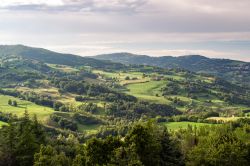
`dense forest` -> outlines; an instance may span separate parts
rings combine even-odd
[[[32,165],[37,166],[41,166],[45,165],[50,166],[59,165],[66,166],[71,165],[75,166],[94,165],[143,165],[147,166],[158,165],[224,165],[248,165],[250,161],[250,133],[250,123],[249,119],[243,119],[216,127],[204,127],[198,128],[190,126],[186,129],[182,129],[178,131],[170,133],[167,128],[158,125],[152,120],[146,121],[142,119],[132,124],[124,134],[113,135],[109,135],[101,137],[92,137],[87,139],[82,135],[69,132],[61,133],[57,135],[49,129],[39,123],[36,117],[30,119],[27,110],[22,118],[17,118],[2,114],[1,118],[9,119],[9,125],[3,127],[0,131],[0,151],[1,155],[0,160],[0,165],[17,166],[27,166]]]

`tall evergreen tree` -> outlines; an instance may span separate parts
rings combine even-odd
[[[126,136],[125,140],[127,144],[134,145],[135,151],[138,155],[140,159],[141,162],[146,166],[159,165],[160,159],[160,155],[161,147],[160,143],[158,139],[159,139],[158,132],[157,134],[158,129],[153,123],[149,122],[150,123],[142,124],[138,124],[134,126],[130,133]]]
[[[184,165],[183,157],[179,149],[173,141],[173,140],[170,139],[170,136],[166,128],[165,128],[161,134],[160,137],[161,146],[160,159],[160,165],[163,166],[179,166]]]

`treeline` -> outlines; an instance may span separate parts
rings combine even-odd
[[[168,97],[168,95],[184,95],[190,98],[194,99],[198,99],[206,94],[207,99],[208,98],[215,97],[219,99],[229,103],[238,104],[249,105],[249,100],[250,98],[249,93],[249,89],[246,89],[223,80],[218,78],[215,78],[215,80],[209,80],[212,82],[203,81],[199,79],[192,78],[191,76],[190,76],[183,80],[177,80],[170,78],[166,79],[168,81],[166,85],[162,90],[162,95]]]
[[[40,147],[41,144],[45,144],[46,143],[46,139],[44,131],[43,132],[42,127],[37,120],[35,116],[33,120],[29,120],[29,116],[27,112],[25,112],[25,114],[23,118],[17,120],[13,120],[12,117],[9,121],[9,126],[3,126],[0,132],[0,165],[17,166],[24,166],[33,165],[34,161],[34,154],[39,151]]]
[[[0,69],[0,75],[1,79],[0,86],[3,87],[14,87],[18,85],[33,86],[35,86],[29,83],[33,82],[38,79],[44,79],[48,73],[52,71],[52,69],[43,63],[31,61],[32,60],[26,60],[19,57],[12,57],[11,60],[2,60],[2,63]]]
[[[217,112],[211,111],[207,111],[209,112],[203,112],[196,114],[185,114],[174,116],[168,117],[164,117],[160,116],[156,117],[157,122],[161,123],[162,122],[193,122],[204,123],[217,124],[221,124],[225,122],[222,120],[217,120],[207,119],[210,117],[219,117],[219,113]]]
[[[53,100],[51,96],[45,95],[40,95],[34,92],[26,92],[22,93],[18,91],[12,90],[6,90],[0,89],[0,94],[11,96],[19,98],[23,100],[26,100],[34,103],[38,105],[49,107],[54,109],[55,111],[68,112],[70,111],[68,107],[64,104],[60,102],[56,101]]]
[[[207,127],[202,127],[198,128],[189,126],[187,130],[181,130],[175,134],[175,138],[180,141],[183,153],[185,157],[186,165],[194,166],[198,166],[202,165],[207,166],[214,166],[221,165],[226,166],[237,165],[245,166],[249,165],[250,161],[250,141],[250,128],[249,124],[250,124],[249,118],[247,121],[243,122],[240,121],[225,125]]]
[[[106,112],[108,115],[112,115],[116,117],[125,117],[128,119],[137,119],[145,115],[146,116],[151,117],[155,117],[159,115],[162,116],[170,116],[177,115],[181,114],[181,112],[174,108],[168,105],[151,103],[142,101],[134,102],[125,102],[119,101],[121,102],[114,102],[107,105]]]
[[[90,115],[81,113],[74,113],[71,115],[66,117],[63,115],[59,113],[55,113],[51,115],[49,121],[50,124],[59,128],[66,129],[73,131],[77,131],[78,129],[78,128],[77,124],[88,125],[100,125],[104,124],[103,120],[100,119],[95,117],[95,116]]]
[[[76,97],[76,101],[84,101],[89,99],[87,98],[90,97],[94,97],[100,100],[104,100],[109,102],[113,102],[118,100],[131,101],[136,101],[136,98],[133,96],[118,92],[108,87],[104,84],[91,84],[87,82],[84,81],[74,80],[66,78],[56,78],[51,81],[59,90],[61,93],[66,92],[74,93],[79,95],[80,96]],[[81,97],[84,95],[85,96],[89,96],[87,97]]]
[[[175,108],[171,106],[163,104],[159,104],[142,101],[138,101],[135,97],[120,93],[116,92],[105,94],[100,94],[98,97],[103,99],[104,98],[106,102],[102,102],[105,104],[104,108],[105,114],[116,117],[121,117],[133,120],[138,119],[143,116],[154,117],[159,116],[157,115],[164,116],[169,116],[178,115],[182,113]],[[33,92],[26,92],[22,93],[17,91],[1,90],[0,88],[0,93],[6,95],[17,97],[24,100],[30,101],[36,104],[53,108],[55,111],[66,112],[74,112],[81,111],[93,113],[97,113],[98,109],[97,105],[92,103],[86,98],[82,96],[76,96],[76,101],[87,101],[88,103],[80,105],[76,108],[72,108],[69,106],[57,101],[53,100],[50,96],[44,95],[39,95]]]
[[[58,137],[49,137],[36,119],[30,121],[27,111],[24,117],[15,122],[10,122],[10,126],[4,126],[0,131],[0,165],[19,166],[42,166],[40,165],[53,166],[58,165],[63,166],[106,165],[144,165],[148,166],[155,165],[184,165],[184,159],[179,148],[174,140],[171,139],[169,134],[166,129],[157,126],[153,123],[138,123],[128,132],[124,138],[119,137],[109,136],[103,139],[92,138],[80,143],[78,137],[70,133],[68,136],[58,135]]]
[[[10,113],[4,113],[0,111],[0,121],[6,122],[6,123],[10,121],[10,119],[14,120],[14,121],[18,119],[17,116],[13,115]]]
[[[229,124],[209,127],[208,126],[198,128],[189,126],[187,129],[181,129],[170,134],[167,129],[158,125],[152,121],[145,121],[135,122],[127,131],[124,135],[106,135],[106,137],[82,139],[76,134],[72,133],[65,134],[49,135],[46,129],[37,122],[36,118],[30,119],[27,111],[23,118],[9,121],[9,126],[4,126],[0,131],[0,165],[17,166],[56,166],[77,166],[116,165],[125,166],[129,165],[142,166],[156,166],[173,165],[180,166],[184,165],[197,166],[236,165],[247,166],[250,161],[250,119],[242,119]]]

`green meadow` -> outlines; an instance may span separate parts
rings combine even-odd
[[[165,104],[169,103],[169,101],[162,96],[161,95],[161,88],[165,86],[166,82],[167,81],[149,81],[151,82],[140,83],[130,84],[126,86],[128,90],[128,92],[127,93],[134,96],[140,98],[138,99],[147,100],[153,102]],[[158,94],[160,96],[155,96]]]
[[[88,134],[93,134],[97,132],[99,127],[101,126],[99,124],[93,125],[83,125],[78,123],[77,125],[79,133],[80,132],[86,132]]]
[[[164,123],[161,123],[161,124],[166,126],[168,129],[173,131],[176,130],[181,129],[185,129],[189,127],[187,126],[191,126],[195,127],[193,126],[200,127],[205,126],[218,125],[216,124],[201,123],[193,122],[168,122]]]
[[[39,120],[43,122],[45,122],[50,115],[54,112],[52,108],[41,106],[38,105],[31,102],[22,100],[18,98],[13,97],[4,95],[0,95],[0,111],[6,113],[11,113],[18,116],[19,117],[23,116],[25,110],[28,110],[29,113],[32,117],[35,113],[36,114]],[[12,106],[8,105],[8,101],[9,99],[13,101],[13,100],[17,101],[17,107]]]

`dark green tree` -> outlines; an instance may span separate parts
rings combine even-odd
[[[220,165],[226,166],[237,165],[245,166],[249,165],[249,160],[247,160],[247,155],[248,157],[249,153],[247,149],[247,145],[238,138],[234,133],[230,127],[226,126],[222,126],[210,132],[209,136],[204,137],[200,137],[200,139],[198,145],[196,146],[188,153],[187,158],[188,160],[187,165],[197,166],[200,165],[209,165],[207,166]]]
[[[34,134],[32,126],[32,121],[30,121],[28,111],[27,113],[27,109],[24,114],[24,118],[21,119],[19,128],[18,129],[18,140],[16,146],[17,146],[16,153],[16,157],[18,162],[20,166],[25,166],[32,165],[33,163],[33,157],[36,151],[37,152],[39,150],[39,146],[40,146],[39,142],[36,142],[35,134]]]
[[[72,166],[85,166],[86,165],[86,161],[85,156],[79,154],[77,155],[76,156],[73,161]]]
[[[158,165],[160,164],[160,159],[161,145],[159,141],[158,130],[158,129],[155,124],[149,122],[145,124],[138,124],[133,127],[133,128],[126,137],[125,140],[126,144],[131,145],[133,145],[133,148],[135,148],[135,151],[143,165],[147,166]]]
[[[110,162],[113,155],[113,151],[121,146],[121,142],[119,138],[113,137],[110,136],[103,140],[97,139],[95,138],[88,141],[86,145],[86,155],[87,165],[105,165],[109,163]]]
[[[184,162],[183,157],[181,153],[179,148],[177,146],[175,142],[171,139],[166,127],[160,135],[161,150],[160,153],[160,165],[163,166],[178,166],[185,165]]]
[[[8,101],[8,105],[12,105],[12,100],[10,98]]]
[[[18,103],[17,105],[17,101],[13,100],[15,101],[12,101],[12,105],[15,107],[17,107]]]
[[[69,166],[70,164],[70,160],[66,157],[64,153],[57,154],[57,152],[53,147],[49,145],[47,146],[41,145],[40,151],[34,155],[34,166]]]

